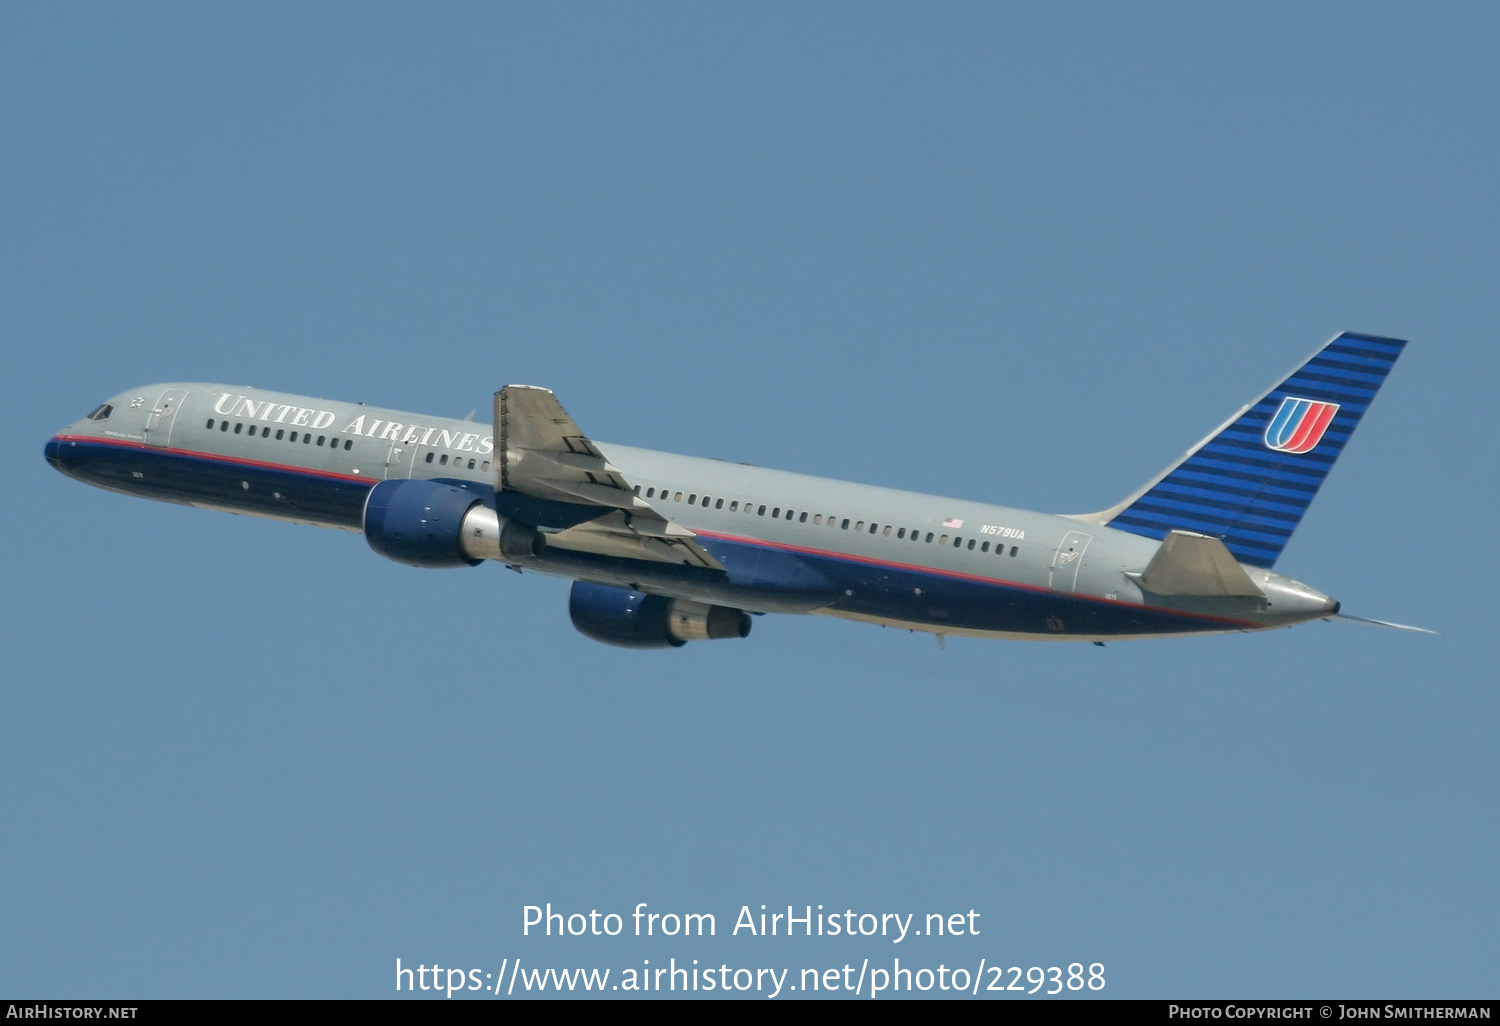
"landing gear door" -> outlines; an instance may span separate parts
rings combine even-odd
[[[1070,531],[1064,537],[1055,551],[1049,573],[1049,585],[1055,590],[1072,593],[1075,589],[1078,575],[1085,551],[1092,539],[1092,535],[1084,532]]]
[[[174,388],[164,390],[147,416],[143,432],[145,442],[150,445],[166,447],[169,443],[171,432],[178,410],[188,393],[186,389]]]

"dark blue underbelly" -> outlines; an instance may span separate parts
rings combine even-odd
[[[145,447],[68,440],[49,443],[48,460],[70,476],[101,487],[141,497],[186,504],[198,503],[346,529],[361,529],[365,497],[376,482],[351,481],[309,471],[241,465],[206,457]]]
[[[1176,613],[1055,592],[1008,582],[979,580],[935,571],[872,564],[831,554],[822,555],[799,552],[791,558],[805,566],[807,574],[829,583],[833,599],[827,607],[842,612],[918,624],[931,628],[1067,636],[1169,634],[1218,629],[1238,630],[1238,624],[1223,624]],[[764,548],[753,543],[711,539],[703,546],[726,565],[745,561],[741,550]],[[794,587],[802,575],[788,574],[788,584]],[[775,580],[763,580],[758,585],[775,588]]]

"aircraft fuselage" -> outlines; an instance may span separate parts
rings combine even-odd
[[[1155,539],[1061,516],[605,443],[596,444],[651,506],[692,533],[723,570],[628,558],[550,543],[539,554],[504,558],[519,569],[755,612],[817,613],[943,635],[1094,641],[1253,630],[1286,626],[1330,615],[1338,605],[1322,593],[1264,568],[1245,567],[1264,596],[1162,596],[1145,591],[1137,579],[1162,545]],[[370,490],[383,480],[436,480],[472,490],[489,506],[559,537],[577,510],[494,489],[495,439],[490,425],[256,389],[196,383],[166,383],[131,390],[109,400],[107,417],[76,421],[46,444],[47,459],[64,474],[98,487],[146,498],[350,531],[361,531]]]

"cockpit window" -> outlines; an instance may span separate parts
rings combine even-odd
[[[108,404],[103,404],[86,417],[91,421],[102,421],[108,419],[112,413],[113,409],[112,405]]]

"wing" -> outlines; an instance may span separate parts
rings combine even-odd
[[[512,491],[537,498],[599,507],[599,516],[575,527],[547,535],[547,545],[614,556],[723,569],[695,540],[693,532],[667,519],[647,502],[581,431],[548,388],[512,384],[495,393],[496,458],[495,485],[497,492]]]

